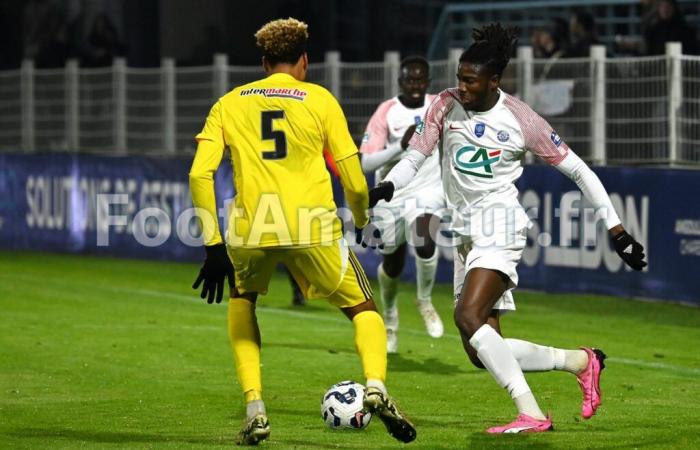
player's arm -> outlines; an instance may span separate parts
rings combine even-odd
[[[533,112],[528,123],[524,126],[525,144],[527,148],[568,177],[577,185],[586,198],[601,215],[608,230],[618,255],[631,267],[636,270],[642,270],[647,264],[645,258],[643,246],[626,232],[606,190],[598,177],[583,160],[570,149],[553,130],[548,122]]]
[[[379,200],[390,201],[395,190],[405,187],[415,176],[427,157],[432,154],[442,134],[444,116],[454,99],[444,90],[429,106],[423,121],[416,129],[408,144],[408,151],[386,176],[384,180],[370,191],[370,207],[374,207]]]
[[[569,151],[567,155],[555,167],[575,182],[584,195],[597,211],[602,211],[605,223],[617,253],[629,266],[636,270],[642,270],[646,265],[644,247],[633,238],[624,228],[614,208],[607,192],[597,176],[573,151]]]
[[[326,129],[326,147],[334,158],[337,166],[347,202],[352,212],[355,225],[355,235],[356,243],[366,246],[383,248],[378,231],[370,222],[367,211],[369,203],[369,198],[366,180],[358,156],[358,151],[350,135],[345,117],[336,99],[329,92],[328,96],[325,125]]]
[[[375,225],[371,223],[367,211],[369,204],[369,195],[366,182],[359,159],[355,154],[350,156],[337,162],[341,183],[343,186],[347,202],[352,212],[355,225],[355,241],[364,247],[379,248],[385,248],[381,240],[381,234],[379,230]]]
[[[337,178],[340,176],[338,169],[334,160],[332,156],[328,151],[324,149],[323,154],[326,164],[327,169]]]
[[[390,100],[382,103],[373,114],[368,123],[360,148],[362,168],[366,173],[370,173],[376,170],[388,162],[393,160],[399,156],[405,148],[398,142],[389,144],[387,139],[389,135],[387,120],[387,113],[393,104],[394,100]]]
[[[325,125],[326,137],[326,148],[335,162],[339,172],[339,177],[348,205],[351,209],[356,226],[362,229],[370,220],[367,214],[368,202],[368,192],[366,180],[357,154],[358,150],[349,132],[346,119],[342,110],[336,99],[328,92],[326,103]]]
[[[221,117],[221,105],[218,101],[211,109],[202,130],[195,138],[198,144],[194,159],[189,174],[190,188],[193,204],[197,210],[197,214],[202,224],[204,245],[209,246],[223,243],[217,218],[217,211],[214,184],[214,175],[222,160],[225,147]]]
[[[367,212],[369,201],[368,190],[366,181],[359,159],[356,155],[352,155],[335,163],[339,172],[339,178],[343,187],[346,200],[352,212],[355,223],[358,228],[363,228],[369,220]]]
[[[208,303],[212,303],[215,298],[217,303],[222,301],[224,286],[224,280],[227,276],[229,280],[229,286],[233,286],[234,274],[233,268],[227,254],[219,228],[214,185],[214,175],[223,157],[225,147],[221,117],[221,105],[218,101],[212,108],[201,133],[196,136],[198,144],[196,153],[189,173],[190,189],[192,199],[202,226],[206,255],[205,262],[192,288],[196,289],[204,282],[200,298],[207,298]]]

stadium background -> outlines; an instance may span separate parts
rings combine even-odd
[[[548,120],[578,154],[595,166],[611,192],[624,221],[648,249],[650,264],[646,274],[632,274],[616,261],[603,232],[586,213],[573,184],[531,160],[520,185],[537,226],[531,232],[531,243],[524,261],[523,287],[542,290],[610,293],[623,296],[660,298],[696,303],[700,300],[700,281],[685,272],[700,261],[700,205],[684,200],[687,193],[700,191],[696,168],[700,167],[700,57],[684,53],[680,43],[663,43],[664,55],[633,55],[618,42],[645,38],[639,3],[626,0],[592,1],[582,9],[570,1],[469,4],[405,2],[358,2],[350,12],[348,2],[266,2],[262,9],[243,2],[211,2],[208,9],[196,7],[196,2],[62,1],[6,2],[4,12],[22,13],[26,29],[35,19],[55,31],[42,36],[41,29],[4,41],[5,48],[18,47],[34,57],[14,61],[16,67],[0,71],[0,148],[3,167],[0,183],[4,199],[0,207],[0,246],[195,261],[199,256],[197,249],[178,238],[178,215],[190,206],[185,177],[196,135],[211,104],[232,87],[261,77],[251,33],[267,18],[292,14],[309,21],[311,32],[309,80],[327,86],[342,103],[352,134],[358,142],[376,105],[397,93],[400,56],[410,53],[431,54],[433,93],[451,85],[461,44],[466,45],[469,27],[484,21],[501,20],[522,27],[521,46],[504,77],[503,88],[527,101]],[[534,34],[584,10],[596,21],[595,36],[585,53],[545,57],[537,47]],[[700,21],[700,10],[695,2],[680,2],[691,28]],[[126,213],[127,226],[106,226],[102,211]],[[147,248],[132,236],[134,225],[166,240],[151,239]],[[169,219],[159,228],[153,215],[135,215],[145,207],[159,208]],[[450,249],[444,247],[440,281],[450,281]],[[222,173],[217,186],[222,203],[234,194]],[[104,228],[118,245],[97,246],[97,231]],[[372,253],[360,252],[371,275],[379,259]],[[110,207],[102,194],[125,194],[128,199]],[[88,25],[103,20],[110,33]],[[408,263],[405,279],[413,278],[412,265]],[[695,44],[684,43],[690,52],[696,52]],[[603,237],[591,245],[592,235]],[[552,244],[540,251],[541,242]]]
[[[24,376],[30,377],[27,346],[17,336],[19,324],[52,335],[51,318],[29,311],[23,300],[46,299],[41,285],[28,288],[29,298],[17,284],[42,282],[61,299],[70,290],[66,280],[79,280],[76,292],[90,298],[91,267],[101,276],[93,320],[111,313],[113,293],[136,310],[126,299],[156,301],[156,289],[163,289],[165,299],[184,299],[184,292],[202,254],[197,242],[179,239],[193,222],[178,222],[178,214],[191,206],[186,177],[194,150],[194,138],[214,100],[234,86],[262,76],[251,34],[271,18],[293,16],[310,23],[310,80],[328,87],[341,101],[352,134],[358,142],[369,117],[379,102],[398,93],[398,67],[401,56],[415,53],[427,55],[432,63],[431,93],[452,85],[460,48],[467,45],[470,27],[495,19],[521,26],[521,46],[504,77],[504,88],[526,100],[546,117],[575,151],[594,167],[609,191],[625,225],[646,246],[650,267],[641,274],[622,268],[603,231],[586,212],[575,185],[550,168],[530,159],[518,187],[535,223],[520,270],[522,287],[542,292],[567,292],[587,295],[550,297],[544,294],[522,294],[538,311],[562,301],[577,311],[580,326],[599,323],[613,330],[605,337],[611,342],[627,341],[626,356],[612,361],[632,368],[629,376],[644,376],[661,369],[660,385],[675,377],[678,398],[697,395],[685,382],[696,383],[700,367],[696,353],[699,322],[697,308],[676,310],[674,305],[651,306],[628,301],[631,297],[700,305],[700,132],[700,56],[676,43],[663,43],[663,54],[647,54],[636,45],[643,41],[643,13],[638,0],[456,2],[438,1],[212,1],[171,0],[0,1],[0,264],[3,268],[0,301],[6,313],[0,327],[11,363],[0,365],[2,388],[1,414],[11,414]],[[598,45],[575,57],[542,56],[531,38],[538,32],[582,10],[593,15]],[[85,49],[97,17],[111,24],[112,40],[97,59]],[[450,248],[441,248],[438,292],[449,301],[451,275]],[[229,168],[224,164],[217,175],[217,194],[221,205],[233,196]],[[696,1],[678,1],[690,28],[700,29],[700,7]],[[270,301],[272,317],[288,290],[284,282],[276,280]],[[119,442],[122,436],[74,434],[73,439],[104,443]],[[26,31],[41,18],[57,33],[51,38]],[[57,306],[57,323],[78,324],[67,304]],[[356,249],[371,276],[379,260],[374,253]],[[52,439],[30,427],[9,436]],[[109,215],[125,214],[127,222],[104,226]],[[641,335],[658,338],[659,329],[667,330],[667,342],[645,341]],[[153,287],[142,273],[169,277]],[[27,44],[50,41],[48,55]],[[134,226],[146,232],[146,245],[135,238]],[[413,263],[407,262],[404,279],[413,280]],[[634,346],[653,350],[653,356],[635,354]],[[127,323],[138,322],[138,314],[122,316]],[[630,333],[614,334],[617,326],[629,326]],[[142,354],[131,347],[136,367]],[[173,284],[184,287],[177,293],[167,291]],[[132,259],[168,261],[142,264]],[[638,326],[623,321],[626,316],[639,321]],[[524,311],[525,323],[538,320]],[[614,295],[610,298],[587,296],[594,293]],[[335,184],[339,206],[343,191]],[[693,441],[672,445],[693,448]],[[191,263],[169,270],[175,262]],[[110,245],[97,245],[101,235]],[[398,367],[414,367],[403,359]],[[687,418],[698,412],[688,406]],[[401,288],[410,295],[411,284]]]

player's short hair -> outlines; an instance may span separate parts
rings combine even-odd
[[[263,55],[270,64],[286,63],[293,64],[297,62],[302,54],[306,53],[306,46],[308,38],[308,25],[305,23],[290,17],[290,18],[271,21],[262,26],[255,34],[256,42],[257,47],[261,49]]]
[[[472,35],[474,42],[468,49],[463,52],[459,59],[460,63],[467,62],[484,66],[491,74],[501,76],[515,50],[517,44],[519,31],[518,27],[504,27],[499,23],[490,24],[478,29],[474,29]]]
[[[402,59],[400,65],[400,70],[411,64],[419,64],[424,66],[426,70],[426,74],[430,72],[430,68],[429,63],[426,58],[418,55],[411,55]]]

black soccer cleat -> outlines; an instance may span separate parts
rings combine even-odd
[[[416,439],[417,434],[414,426],[400,410],[392,398],[383,394],[379,389],[372,387],[368,387],[366,391],[363,403],[366,410],[381,420],[386,427],[389,434],[396,439],[402,442],[407,443],[411,442]]]
[[[236,445],[256,445],[260,442],[268,438],[270,434],[270,429],[269,422],[266,415],[262,414],[258,414],[247,422],[238,434],[236,440]]]

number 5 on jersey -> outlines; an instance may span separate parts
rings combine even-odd
[[[284,110],[274,110],[270,111],[262,111],[261,116],[261,128],[262,140],[275,140],[275,146],[274,151],[263,151],[262,154],[263,159],[269,160],[284,159],[287,155],[287,141],[284,131],[280,130],[273,130],[273,121],[277,119],[284,119]]]

